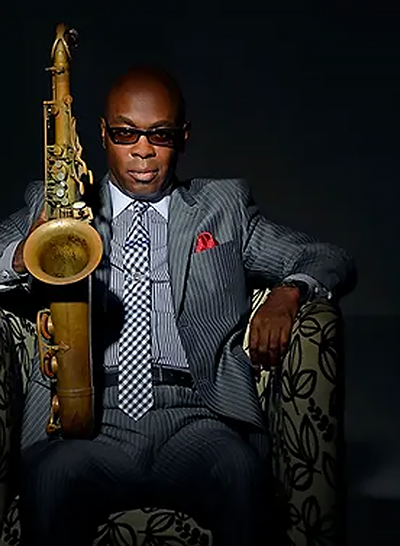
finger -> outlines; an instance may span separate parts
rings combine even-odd
[[[46,215],[44,207],[40,214],[36,219],[32,225],[29,231],[28,235],[30,234],[40,226],[45,223],[46,223],[47,220]]]
[[[22,240],[18,245],[14,253],[14,255],[12,261],[12,267],[14,271],[20,274],[24,273],[26,272],[26,268],[24,263],[23,254],[24,247],[25,243],[25,240]]]
[[[281,352],[280,349],[281,329],[271,332],[269,345],[268,349],[269,359],[269,363],[270,367],[275,367],[279,364]]]
[[[258,342],[257,353],[258,361],[264,368],[269,367],[270,355],[269,351],[270,343],[270,334],[271,336],[270,328],[264,326],[263,328],[259,328],[258,337]]]
[[[46,217],[46,211],[44,206],[38,218],[39,221],[44,222],[45,222],[47,218]]]
[[[280,343],[280,348],[281,358],[284,358],[288,350],[290,339],[291,332],[291,328],[290,326],[288,327],[282,328],[281,332]]]
[[[252,321],[250,325],[250,333],[249,338],[250,336],[249,349],[251,361],[255,364],[259,363],[258,362],[258,354],[257,350],[259,337],[259,332],[254,321]]]
[[[47,218],[46,217],[46,211],[44,206],[40,213],[38,217],[35,222],[35,224],[40,225],[46,222]]]

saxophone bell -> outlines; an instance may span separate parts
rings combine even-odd
[[[93,272],[100,262],[102,254],[102,241],[97,231],[87,223],[71,218],[60,218],[62,219],[51,220],[40,226],[28,237],[24,249],[24,261],[29,272],[36,278],[42,282],[53,285],[65,285],[74,283],[84,279]]]

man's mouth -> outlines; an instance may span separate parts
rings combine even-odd
[[[135,181],[146,182],[150,182],[156,177],[158,170],[153,170],[147,169],[145,170],[129,170],[128,173]]]

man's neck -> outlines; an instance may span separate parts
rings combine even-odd
[[[132,197],[126,193],[122,192],[122,190],[109,179],[108,184],[110,189],[110,193],[112,209],[112,217],[115,218],[131,204],[135,197]],[[168,215],[170,196],[166,195],[155,202],[149,202],[150,206],[163,216],[168,221]]]
[[[163,183],[159,189],[155,192],[144,194],[130,191],[123,187],[110,173],[109,178],[110,182],[116,186],[119,190],[129,198],[138,200],[143,201],[147,201],[151,203],[156,203],[162,200],[166,196],[171,194],[173,190],[178,184],[177,178],[175,174],[170,175]]]

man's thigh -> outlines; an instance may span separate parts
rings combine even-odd
[[[46,440],[37,443],[22,453],[20,478],[21,518],[28,521],[34,519],[44,526],[56,525],[70,515],[75,522],[81,516],[100,520],[112,511],[141,505],[149,472],[149,447],[143,442],[138,442],[137,449],[128,454],[114,445],[99,441],[81,440]]]
[[[181,429],[155,451],[151,475],[151,482],[155,490],[159,492],[161,497],[160,501],[167,505],[171,504],[183,509],[192,509],[207,517],[207,513],[202,510],[205,505],[210,512],[219,507],[223,501],[229,511],[233,505],[240,511],[240,506],[247,504],[261,503],[266,499],[261,498],[268,487],[269,473],[268,464],[253,447],[249,445],[237,430],[218,420],[205,418],[191,423]]]

